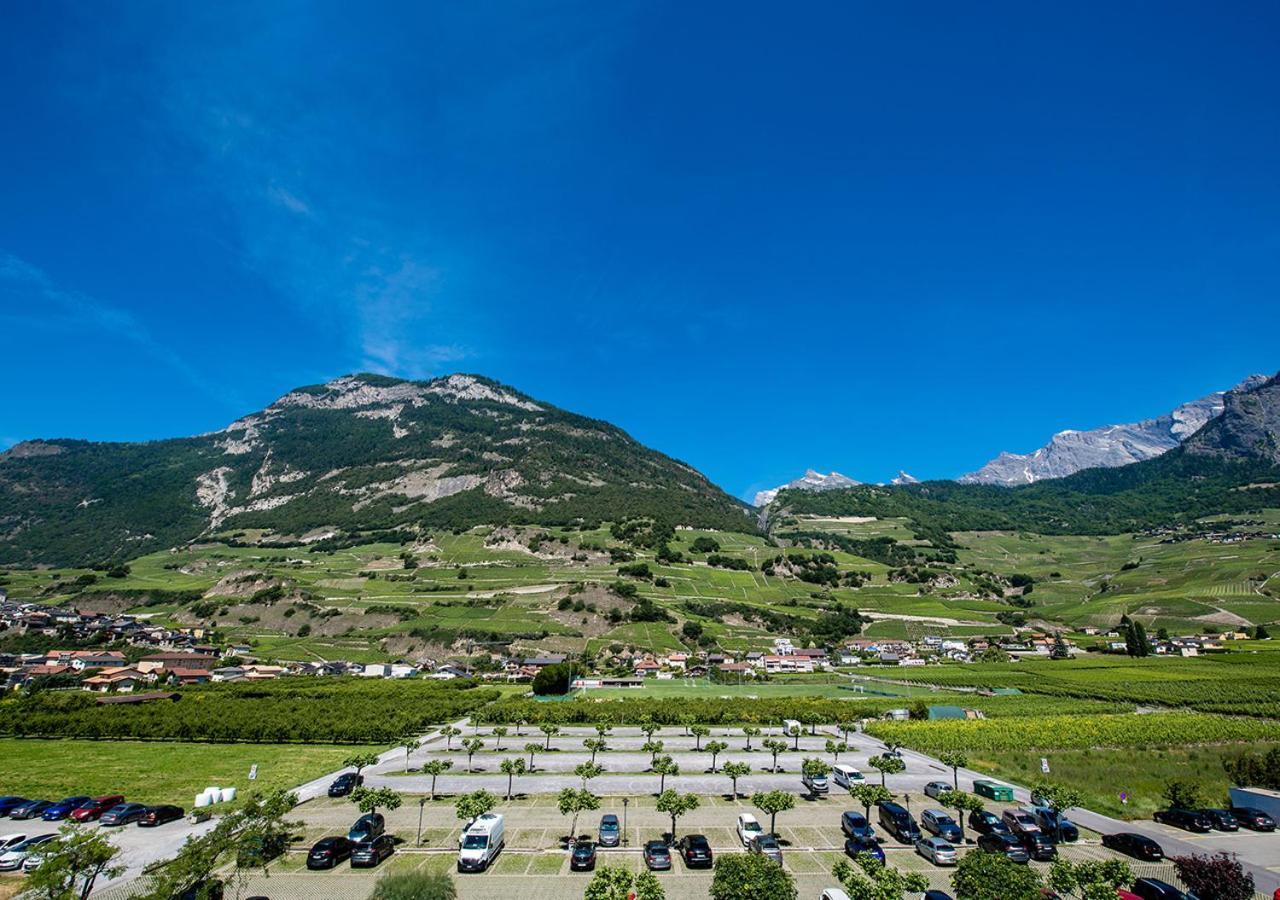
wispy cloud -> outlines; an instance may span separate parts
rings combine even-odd
[[[0,296],[12,301],[14,309],[32,307],[60,313],[104,337],[113,337],[127,341],[207,396],[229,407],[239,409],[244,405],[240,398],[229,393],[222,384],[208,380],[163,341],[156,338],[140,320],[131,313],[95,299],[80,292],[61,288],[42,270],[13,255],[0,252]]]

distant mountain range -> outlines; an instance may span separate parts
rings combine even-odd
[[[963,484],[989,484],[1011,486],[1064,477],[1085,469],[1118,467],[1156,457],[1176,447],[1222,413],[1227,392],[1219,391],[1181,405],[1168,414],[1130,424],[1112,425],[1084,431],[1068,430],[1055,434],[1046,445],[1028,454],[1002,453],[978,470],[960,477],[958,481]],[[1268,376],[1252,375],[1231,390],[1246,393],[1266,382]]]
[[[791,489],[819,492],[856,486],[862,483],[837,472],[825,474],[809,469],[803,476],[783,485],[756,493],[753,499],[753,506],[763,507],[771,503],[780,491]]]
[[[264,528],[299,539],[359,530],[385,529],[408,523],[435,529],[495,523],[588,524],[646,516],[664,523],[751,531],[745,505],[720,490],[694,468],[646,447],[615,426],[567,412],[486,378],[459,374],[424,382],[358,374],[291,391],[265,409],[208,435],[143,443],[95,443],[70,439],[22,442],[0,455],[0,562],[68,564],[130,558],[217,532]]]

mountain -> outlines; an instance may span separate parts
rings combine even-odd
[[[890,484],[897,486],[916,484],[920,483],[918,479],[901,469],[897,476],[891,480]]]
[[[1226,395],[1222,414],[1186,440],[1184,447],[1188,454],[1231,460],[1260,459],[1280,466],[1280,375],[1244,390],[1235,390]]]
[[[1174,448],[1223,412],[1226,392],[1220,391],[1184,404],[1165,415],[1129,424],[1112,425],[1085,431],[1066,430],[1055,434],[1046,445],[1028,454],[1002,453],[978,470],[960,477],[958,481],[963,484],[987,484],[1011,486],[1064,477],[1085,469],[1118,467],[1154,458]],[[1235,392],[1248,391],[1265,382],[1266,376],[1252,375],[1234,388]]]
[[[818,492],[855,486],[861,483],[837,472],[825,474],[809,469],[803,476],[784,485],[758,492],[753,499],[753,506],[762,507],[769,505],[781,490],[798,490]]]
[[[451,529],[484,523],[594,523],[644,516],[666,523],[752,531],[745,508],[692,467],[641,445],[614,425],[566,412],[483,377],[458,374],[423,382],[359,374],[291,391],[264,409],[211,434],[142,443],[96,443],[72,440],[38,440],[19,444],[0,455],[0,562],[65,564],[125,559],[218,532],[262,528],[297,539],[414,524]]]

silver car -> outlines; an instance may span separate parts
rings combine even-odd
[[[764,834],[753,839],[749,847],[750,852],[761,855],[780,865],[784,862],[781,847],[775,836],[768,834]]]
[[[0,858],[0,871],[16,871],[20,869],[27,858],[38,850],[41,845],[58,837],[58,834],[50,833],[49,834],[37,835],[9,848]]]
[[[957,861],[957,852],[951,844],[941,838],[931,836],[921,838],[915,845],[916,852],[936,865],[941,866],[955,865]]]
[[[943,793],[952,790],[952,784],[941,781],[931,781],[925,785],[924,790],[925,795],[936,800]]]

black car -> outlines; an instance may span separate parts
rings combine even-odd
[[[952,896],[941,890],[929,890],[924,892],[923,896],[923,900],[953,900]]]
[[[710,868],[713,864],[713,856],[711,847],[705,836],[700,834],[690,834],[679,840],[677,845],[681,852],[686,868]]]
[[[175,900],[224,900],[224,884],[218,879],[207,879],[190,886],[174,896]]]
[[[355,788],[363,785],[363,776],[353,772],[341,773],[328,788],[328,796],[334,798],[346,796],[350,794]]]
[[[841,827],[846,838],[869,840],[875,836],[871,825],[863,814],[851,811],[842,814],[841,821]]]
[[[1010,830],[999,815],[985,810],[978,810],[970,813],[968,820],[968,826],[980,834],[994,833],[1009,834]]]
[[[1263,811],[1252,807],[1233,807],[1229,809],[1239,825],[1254,831],[1267,832],[1275,831],[1276,823],[1272,817]]]
[[[597,859],[596,845],[589,841],[581,841],[574,844],[570,856],[570,870],[575,871],[594,871]]]
[[[10,818],[16,820],[28,820],[42,817],[45,811],[54,806],[53,801],[43,800],[37,800],[18,807],[14,808],[10,814]]]
[[[1037,861],[1053,861],[1057,855],[1056,845],[1049,836],[1041,832],[1025,832],[1015,836],[1030,857]]]
[[[384,834],[371,840],[353,844],[350,855],[350,864],[352,868],[375,867],[395,852],[395,841],[390,835]]]
[[[1158,811],[1153,814],[1153,820],[1158,823],[1171,825],[1196,833],[1206,833],[1212,830],[1212,823],[1209,817],[1199,810],[1173,808],[1173,809]]]
[[[853,837],[845,840],[845,854],[851,858],[856,859],[859,854],[868,853],[882,863],[886,862],[884,851],[875,840]]]
[[[1227,832],[1234,832],[1239,830],[1239,823],[1233,814],[1228,809],[1214,808],[1209,808],[1201,811],[1210,821],[1215,830]]]
[[[1051,809],[1044,807],[1036,807],[1031,811],[1041,829],[1055,839],[1064,842],[1074,842],[1079,840],[1079,832],[1076,826],[1064,816],[1060,816]]]
[[[147,808],[138,821],[139,827],[154,827],[183,818],[185,812],[181,807],[170,805],[160,805]]]
[[[1005,855],[1011,861],[1017,863],[1027,863],[1030,859],[1030,855],[1019,840],[1010,834],[1005,833],[991,832],[980,836],[977,842],[978,850]]]
[[[646,866],[651,870],[670,870],[672,863],[669,847],[661,841],[653,840],[645,844],[643,853]]]
[[[1135,833],[1116,833],[1102,836],[1102,846],[1141,860],[1157,862],[1165,859],[1162,849],[1158,843],[1147,836]]]
[[[1146,900],[1196,900],[1195,895],[1182,891],[1168,883],[1156,878],[1137,878],[1132,886],[1132,892]]]
[[[321,839],[313,846],[308,854],[306,865],[308,869],[315,870],[332,868],[341,862],[350,858],[352,850],[352,844],[346,837],[332,836]]]
[[[13,810],[26,805],[32,802],[27,798],[9,795],[9,796],[0,797],[0,817],[5,816],[9,816]]]

